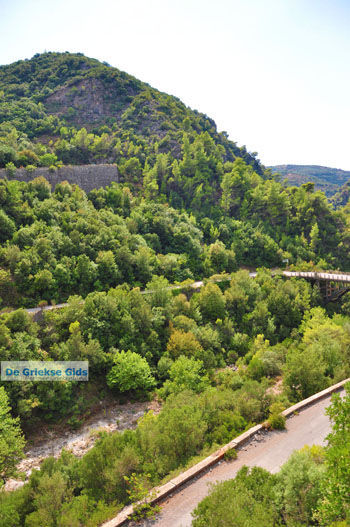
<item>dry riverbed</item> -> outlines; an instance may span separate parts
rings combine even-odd
[[[137,421],[146,411],[152,410],[157,414],[161,408],[156,401],[136,402],[131,402],[121,405],[111,401],[107,402],[100,402],[99,406],[78,430],[72,431],[64,427],[43,428],[36,433],[32,434],[28,439],[25,457],[18,465],[19,471],[23,473],[27,479],[33,469],[38,469],[42,461],[46,458],[50,456],[58,457],[63,449],[69,450],[78,457],[83,456],[94,444],[98,437],[98,431],[112,432],[117,430],[121,431],[127,429],[131,429],[136,427]],[[5,486],[5,490],[14,490],[24,484],[21,480],[9,479]]]

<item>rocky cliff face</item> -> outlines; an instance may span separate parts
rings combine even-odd
[[[74,85],[66,86],[62,86],[45,99],[45,106],[48,112],[52,115],[67,119],[78,126],[87,126],[105,123],[107,119],[112,119],[118,121],[123,112],[129,106],[130,102],[124,100],[122,92],[118,98],[118,90],[116,86],[113,86],[113,91],[109,91],[101,79],[97,78],[87,78],[76,82]],[[129,89],[128,94],[131,100],[135,94],[133,90]]]

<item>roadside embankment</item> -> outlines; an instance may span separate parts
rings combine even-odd
[[[288,419],[302,411],[302,415],[293,418],[293,436],[289,437],[289,427],[287,423],[287,430],[268,433],[262,449],[261,466],[273,471],[277,470],[282,463],[286,461],[294,449],[300,448],[305,444],[316,442],[322,442],[330,430],[329,420],[324,414],[324,410],[331,395],[343,389],[343,387],[350,379],[346,379],[286,409],[283,413]],[[159,520],[148,524],[160,527],[171,527],[189,525],[190,512],[207,493],[207,489],[202,486],[200,477],[193,485],[200,485],[201,491],[197,489],[191,491],[192,485],[189,485],[185,491],[181,493],[181,505],[176,497],[182,486],[211,469],[213,477],[215,470],[211,468],[221,462],[226,452],[232,449],[240,449],[257,436],[264,433],[263,425],[256,425],[227,444],[206,458],[167,483],[154,489],[154,496],[149,503],[154,504],[164,500],[170,495],[175,494],[175,497],[167,502],[167,511],[162,511]],[[105,523],[101,527],[118,527],[124,524],[130,517],[133,512],[133,505],[126,507],[114,518]],[[233,478],[238,467],[242,466],[241,453],[237,461],[231,462],[236,468],[229,471],[229,477],[226,470],[226,479]],[[278,449],[282,454],[280,463],[276,454]],[[187,493],[193,494],[193,498],[185,499]],[[309,433],[314,427],[316,431],[314,435]],[[247,460],[244,464],[258,464]],[[321,406],[313,412],[318,402]],[[310,416],[303,413],[309,409]],[[298,418],[302,426],[297,425]],[[316,421],[312,426],[312,419]],[[181,524],[177,521],[181,517]],[[209,481],[214,481],[212,476]],[[271,437],[271,445],[268,444]],[[273,460],[271,462],[271,451]],[[255,454],[259,453],[255,449]],[[185,500],[187,504],[185,508]]]

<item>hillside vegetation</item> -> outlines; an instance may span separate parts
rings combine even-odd
[[[238,473],[235,479],[216,484],[209,495],[200,503],[194,512],[192,527],[220,527],[224,525],[238,527],[256,526],[273,527],[284,526],[288,527],[317,525],[325,527],[345,527],[349,525],[350,519],[349,504],[350,468],[350,384],[348,384],[346,394],[343,400],[338,394],[333,396],[331,406],[326,410],[333,424],[333,431],[327,436],[328,443],[325,448],[318,446],[306,446],[299,451],[295,451],[277,474],[272,475],[268,471],[258,467],[243,467]]]
[[[0,359],[5,360],[89,360],[90,382],[0,382],[0,485],[16,473],[16,466],[23,454],[23,433],[53,421],[78,428],[92,405],[111,395],[121,402],[137,398],[158,398],[162,408],[159,414],[147,413],[135,429],[113,434],[101,433],[95,446],[81,460],[64,451],[58,460],[49,457],[22,488],[13,493],[0,492],[0,527],[95,527],[133,499],[139,491],[162,481],[259,421],[280,422],[280,409],[350,375],[350,308],[348,294],[337,304],[324,305],[318,288],[303,280],[273,277],[267,267],[281,266],[286,257],[294,267],[350,270],[350,205],[334,210],[323,193],[315,190],[312,183],[284,188],[258,160],[217,131],[213,120],[185,107],[178,99],[159,92],[121,71],[78,54],[47,53],[0,68],[0,161],[8,176],[0,181]],[[86,193],[77,186],[63,181],[54,190],[42,176],[27,183],[16,180],[16,167],[48,166],[53,171],[62,164],[93,163],[116,163],[121,182]],[[65,309],[46,311],[42,320],[35,324],[24,308],[69,300]],[[197,292],[183,284],[181,290],[170,290],[168,284],[203,278],[206,284]],[[242,266],[260,267],[254,280]],[[214,274],[227,278],[216,284]],[[279,381],[280,390],[271,389]]]
[[[290,185],[300,186],[305,183],[312,182],[315,184],[315,189],[324,192],[327,197],[333,196],[339,189],[343,185],[350,179],[350,171],[315,165],[294,165],[289,164],[285,165],[277,165],[269,167],[273,173],[281,174],[283,180]]]
[[[349,202],[350,194],[350,181],[348,181],[332,196],[331,201],[335,208],[339,208],[343,207]]]
[[[36,54],[32,59],[0,67],[0,167],[11,161],[17,166],[55,164],[59,160],[66,164],[78,164],[96,161],[121,162],[134,157],[144,164],[146,156],[166,152],[178,158],[183,131],[194,134],[206,132],[221,146],[226,160],[233,160],[235,156],[242,157],[257,170],[262,171],[259,162],[243,148],[228,140],[225,133],[218,134],[214,121],[205,115],[189,109],[177,98],[160,92],[131,76],[97,60],[88,58],[82,54],[58,53]]]
[[[2,359],[89,360],[90,383],[68,382],[45,383],[3,382],[0,388],[0,410],[4,415],[9,403],[25,429],[69,417],[68,424],[77,426],[82,413],[87,411],[89,403],[110,393],[119,400],[156,394],[163,405],[159,415],[149,412],[139,421],[136,430],[112,433],[101,432],[95,446],[80,460],[64,451],[58,460],[47,459],[24,487],[12,493],[0,493],[0,527],[40,527],[97,526],[132,500],[126,478],[132,478],[134,491],[158,484],[235,437],[255,423],[269,419],[272,425],[281,427],[279,412],[284,408],[348,376],[350,371],[350,343],[349,304],[344,301],[341,314],[326,313],[318,304],[318,294],[303,280],[285,280],[262,270],[254,280],[245,271],[240,271],[221,288],[210,282],[196,294],[168,291],[164,279],[155,279],[148,286],[154,292],[144,295],[123,285],[109,291],[91,293],[83,304],[79,297],[71,298],[68,307],[47,313],[39,326],[32,322],[28,314],[21,310],[2,315],[0,329]],[[13,475],[23,447],[18,423],[9,422],[0,447],[0,453],[11,452],[11,456],[0,456],[0,470],[4,480]],[[282,391],[270,389],[283,376]]]
[[[126,281],[143,287],[153,274],[166,276],[170,281],[201,277],[215,272],[230,271],[241,265],[279,266],[286,257],[290,263],[312,262],[320,266],[349,268],[349,232],[347,208],[334,212],[322,193],[314,191],[312,184],[285,188],[259,163],[256,157],[218,133],[214,122],[206,116],[185,107],[178,99],[159,92],[119,70],[79,54],[47,53],[0,68],[1,107],[0,120],[0,164],[7,167],[8,180],[1,183],[1,240],[4,244],[0,257],[3,270],[0,292],[4,304],[31,306],[40,300],[64,301],[70,291],[84,295],[95,289],[103,289]],[[40,164],[54,170],[63,163],[87,163],[92,162],[117,163],[121,184],[93,191],[88,196],[70,185],[59,185],[53,193],[46,182],[40,179],[28,184],[15,182],[16,166],[25,166],[29,172]],[[111,258],[114,277],[101,278],[101,258]]]
[[[86,295],[95,290],[103,291],[125,282],[142,288],[155,276],[163,276],[170,282],[201,278],[217,273],[233,271],[243,265],[272,267],[281,265],[283,257],[304,267],[303,261],[318,262],[320,267],[338,266],[343,270],[349,269],[349,223],[348,208],[334,213],[323,194],[313,192],[307,186],[283,190],[279,183],[264,180],[239,158],[228,166],[220,185],[220,193],[216,196],[200,193],[203,183],[195,190],[196,198],[191,202],[190,193],[183,195],[187,202],[186,210],[170,207],[154,188],[162,158],[145,175],[143,185],[135,196],[131,193],[129,184],[113,186],[91,192],[88,196],[80,189],[67,183],[59,184],[53,193],[45,178],[38,178],[28,183],[0,179],[0,234],[2,245],[0,249],[0,296],[2,307],[13,306],[33,307],[40,301],[53,302],[65,301],[71,294]],[[186,161],[178,165],[179,177],[191,184],[192,177],[179,175],[185,172]],[[150,190],[148,174],[155,178]],[[214,206],[206,205],[208,199],[213,199]]]

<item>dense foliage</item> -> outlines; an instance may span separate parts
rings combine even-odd
[[[315,192],[312,183],[285,189],[254,157],[216,131],[215,123],[205,116],[187,108],[176,98],[160,93],[127,74],[79,54],[47,53],[0,68],[1,109],[0,114],[0,165],[5,166],[8,179],[0,180],[0,240],[3,245],[0,251],[0,297],[3,305],[32,306],[41,301],[64,301],[72,292],[84,296],[95,290],[105,290],[125,282],[143,287],[154,275],[163,276],[173,282],[233,270],[242,265],[277,267],[286,259],[291,263],[310,261],[322,267],[349,269],[349,212],[346,208],[335,212],[321,192]],[[17,166],[25,166],[30,172],[37,166],[46,166],[55,171],[63,163],[85,163],[104,162],[117,164],[121,182],[105,189],[94,190],[87,196],[76,187],[63,182],[52,192],[48,183],[40,177],[26,184],[15,181]]]
[[[244,271],[235,272],[231,281],[218,286],[210,281],[197,292],[170,291],[164,279],[154,279],[148,285],[151,292],[143,294],[137,289],[120,286],[107,292],[93,292],[82,303],[80,297],[73,297],[66,308],[49,312],[38,326],[23,309],[3,315],[1,327],[2,358],[23,359],[90,360],[90,383],[51,383],[48,390],[45,383],[4,383],[13,409],[26,427],[41,420],[56,420],[61,416],[70,416],[72,425],[93,398],[105,396],[110,388],[116,397],[151,389],[157,381],[158,395],[164,402],[158,416],[150,412],[141,419],[136,430],[102,435],[94,448],[80,460],[64,453],[58,461],[48,459],[23,489],[0,497],[3,501],[1,525],[8,525],[11,510],[16,521],[13,525],[40,526],[45,518],[46,526],[75,525],[96,525],[94,517],[87,522],[92,510],[99,511],[96,518],[106,518],[130,500],[124,476],[135,474],[149,478],[152,486],[174,471],[185,467],[195,459],[231,439],[253,424],[275,415],[276,407],[282,408],[349,375],[350,326],[348,317],[338,314],[330,316],[320,307],[314,307],[319,295],[303,280],[285,280],[262,270],[254,280]],[[268,387],[283,375],[283,390],[275,394]]]
[[[333,396],[333,404],[327,411],[333,423],[333,431],[328,437],[328,446],[324,449],[320,447],[304,447],[300,452],[295,452],[276,475],[272,475],[266,470],[256,467],[250,470],[246,467],[242,468],[234,479],[214,485],[210,494],[198,506],[194,512],[193,527],[219,526],[242,527],[253,527],[257,525],[267,527],[287,526],[288,527],[317,525],[327,527],[341,527],[349,524],[350,516],[349,476],[350,458],[350,443],[349,439],[350,421],[350,385],[348,386],[346,397],[342,400],[339,395]]]
[[[331,201],[335,208],[340,208],[346,206],[349,201],[350,195],[350,181],[347,181],[332,197]]]
[[[0,491],[0,527],[76,527],[97,525],[131,500],[141,481],[154,485],[237,435],[253,424],[268,419],[271,426],[283,427],[280,409],[350,375],[350,306],[346,294],[338,306],[323,308],[319,289],[302,280],[273,276],[266,268],[281,265],[285,259],[295,266],[350,269],[350,208],[334,211],[323,194],[309,184],[285,189],[253,155],[229,141],[225,133],[218,134],[213,120],[185,107],[178,99],[159,92],[124,73],[79,54],[47,53],[0,68],[0,166],[6,167],[6,177],[0,181],[0,360],[89,360],[89,383],[66,382],[46,383],[3,382],[0,388],[0,410],[5,425],[0,430],[0,478],[5,481],[13,472],[24,444],[18,424],[27,432],[45,422],[60,421],[74,427],[88,408],[108,395],[122,401],[132,397],[158,397],[162,407],[160,414],[146,413],[135,430],[101,435],[95,446],[81,460],[64,451],[58,460],[47,459],[24,487],[10,495]],[[80,164],[95,162],[117,163],[121,183],[85,194],[78,186],[62,182],[53,190],[42,176],[27,183],[16,181],[16,167],[24,166],[30,173],[39,165],[58,171],[62,163]],[[258,472],[261,485],[254,510],[262,526],[276,515],[261,493],[275,485],[268,474]],[[254,477],[242,472],[236,512],[255,494]],[[66,308],[46,311],[37,324],[23,307],[68,301]],[[262,267],[253,280],[240,266]],[[301,462],[308,474],[313,455],[307,452]],[[188,286],[190,282],[205,279],[196,290]],[[323,514],[332,513],[326,502]],[[281,497],[279,507],[287,507]],[[169,286],[182,283],[178,290]]]
[[[246,379],[239,374],[226,371],[217,377],[215,386],[203,388],[201,394],[188,390],[168,396],[159,416],[149,412],[139,422],[137,429],[114,434],[102,433],[96,444],[81,460],[64,451],[58,461],[51,458],[44,461],[40,470],[33,473],[25,487],[11,493],[0,493],[0,526],[24,526],[38,527],[44,524],[48,527],[79,526],[97,526],[100,522],[116,513],[129,499],[128,480],[147,478],[150,484],[157,484],[166,475],[180,467],[186,467],[200,451],[204,456],[219,444],[227,441],[248,426],[246,419],[254,415],[258,419],[267,414],[267,408],[274,396],[266,391],[266,381],[262,383]],[[337,395],[329,412],[335,425],[324,454],[321,447],[306,448],[294,454],[277,475],[271,475],[263,469],[255,468],[250,472],[245,468],[241,470],[235,480],[219,484],[195,511],[194,526],[215,525],[253,526],[258,525],[275,526],[316,525],[329,526],[330,522],[345,519],[349,512],[348,489],[349,469],[349,444],[347,436],[349,425],[349,394],[342,402]]]
[[[5,480],[16,473],[16,465],[23,455],[23,449],[25,441],[18,424],[19,419],[12,418],[10,412],[11,409],[8,403],[8,399],[5,391],[3,387],[0,387],[0,478]]]
[[[185,182],[193,180],[179,175],[178,192],[184,192],[188,212],[171,207],[166,203],[132,195],[128,186],[113,184],[109,187],[93,191],[87,196],[78,187],[65,183],[58,184],[53,193],[45,178],[39,177],[28,183],[0,179],[0,233],[2,244],[0,251],[0,296],[3,306],[35,306],[39,301],[56,302],[65,301],[72,292],[84,296],[95,290],[106,290],[124,282],[142,287],[155,276],[163,276],[171,282],[212,275],[213,273],[232,272],[240,265],[267,266],[279,266],[284,258],[289,258],[290,262],[317,261],[321,267],[337,265],[346,270],[349,266],[349,209],[333,212],[323,194],[312,192],[307,185],[299,189],[282,190],[280,184],[271,180],[265,181],[238,157],[234,163],[226,163],[222,181],[221,206],[212,204],[220,214],[216,220],[203,216],[204,211],[213,207],[201,204],[204,198],[196,189],[196,198]],[[215,199],[211,190],[206,201]],[[168,197],[176,201],[174,193]],[[148,182],[143,190],[146,196]]]
[[[23,310],[2,314],[0,326],[0,352],[2,360],[90,360],[90,383],[53,383],[48,387],[46,383],[4,383],[14,411],[27,425],[39,418],[50,420],[74,412],[78,415],[98,390],[105,394],[109,387],[120,393],[134,389],[151,389],[154,376],[159,385],[165,381],[164,394],[180,391],[179,386],[197,391],[206,385],[205,376],[200,383],[199,378],[217,368],[236,363],[248,378],[258,381],[266,377],[279,376],[284,370],[287,393],[290,400],[302,399],[347,374],[349,359],[349,325],[346,317],[339,314],[330,319],[322,308],[312,307],[318,303],[318,292],[302,280],[286,280],[280,277],[272,278],[269,272],[261,270],[256,279],[250,279],[247,271],[238,271],[231,280],[219,286],[210,282],[195,293],[169,290],[165,278],[155,278],[147,284],[149,294],[142,294],[138,288],[132,289],[123,285],[109,291],[89,293],[84,303],[79,296],[70,298],[68,307],[47,312],[39,325]],[[255,416],[246,414],[248,420],[256,420]],[[185,357],[192,362],[183,363]]]

